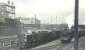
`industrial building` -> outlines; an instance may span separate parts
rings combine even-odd
[[[9,50],[11,48],[9,47],[14,48],[17,46],[17,41],[18,41],[17,37],[18,31],[18,23],[20,23],[16,20],[18,19],[14,19],[15,15],[15,7],[13,2],[7,1],[7,3],[0,3],[0,50],[6,50],[4,49]]]

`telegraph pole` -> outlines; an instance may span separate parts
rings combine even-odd
[[[34,19],[35,17],[35,25],[37,21],[36,20],[37,15],[35,13]]]
[[[75,37],[74,46],[74,50],[78,50],[78,18],[79,14],[78,16],[79,12],[79,0],[75,0],[75,13],[74,26],[74,39]]]
[[[57,15],[56,17],[56,25],[57,23]]]

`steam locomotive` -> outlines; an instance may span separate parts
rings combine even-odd
[[[28,48],[32,48],[38,46],[42,44],[44,44],[48,42],[50,42],[60,37],[61,33],[61,31],[50,31],[52,32],[46,31],[41,31],[39,32],[35,33],[37,32],[32,32],[32,34],[31,35],[27,35],[27,39],[25,47]]]

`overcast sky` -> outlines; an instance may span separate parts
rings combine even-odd
[[[34,15],[35,14],[36,14],[38,18],[42,20],[42,18],[45,22],[48,18],[48,21],[44,23],[48,23],[49,19],[54,20],[56,17],[57,16],[61,18],[62,16],[63,20],[62,20],[63,22],[66,18],[68,20],[65,20],[70,22],[68,23],[72,23],[73,19],[73,16],[72,18],[74,11],[74,1],[76,0],[12,0],[10,1],[14,1],[16,8],[16,16],[20,16],[29,17],[33,17]],[[80,14],[79,12],[80,16],[79,14],[80,18],[80,23],[85,23],[83,21],[85,20],[85,16],[84,18],[85,14],[85,0],[80,0]],[[1,2],[5,2],[8,0],[0,0]],[[48,16],[53,16],[51,18]]]

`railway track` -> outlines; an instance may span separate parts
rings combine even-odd
[[[58,48],[64,44],[55,44],[55,45],[43,47],[39,48],[35,48],[29,49],[27,50],[52,50],[54,48]]]
[[[62,49],[70,50],[71,49],[73,45],[71,44],[64,44],[60,43],[62,44],[57,44],[50,46],[38,48],[27,49],[30,50],[64,50]]]

